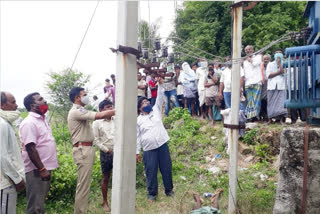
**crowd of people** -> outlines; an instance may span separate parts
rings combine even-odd
[[[227,56],[224,60],[218,59],[211,61],[204,59],[199,59],[190,66],[186,61],[182,65],[170,63],[164,66],[168,71],[164,74],[155,73],[153,70],[146,70],[142,72],[138,72],[138,98],[145,97],[149,100],[153,107],[157,96],[157,85],[156,76],[163,76],[165,93],[165,115],[167,116],[170,110],[174,107],[188,108],[190,114],[195,117],[206,118],[212,120],[212,125],[217,120],[221,120],[220,111],[231,107],[232,60]],[[285,57],[280,49],[276,49],[272,63],[270,54],[260,55],[262,54],[254,55],[254,51],[253,46],[249,45],[245,49],[246,57],[241,61],[240,78],[240,104],[239,109],[245,112],[247,122],[265,121],[269,123],[276,122],[285,123],[287,115],[290,115],[292,123],[296,122],[299,116],[302,121],[306,120],[305,112],[301,109],[292,109],[288,112],[284,107],[287,87],[287,79],[286,70],[282,67]]]
[[[223,62],[217,60],[209,63],[204,57],[190,66],[186,61],[180,65],[167,64],[167,72],[160,73],[152,72],[144,72],[147,75],[137,74],[137,135],[136,158],[137,162],[141,162],[141,149],[143,153],[143,161],[147,183],[148,194],[147,198],[150,202],[154,202],[158,194],[158,186],[157,175],[160,168],[165,189],[165,194],[169,197],[173,196],[172,166],[169,148],[167,144],[170,138],[162,122],[162,108],[165,104],[165,116],[174,107],[186,108],[193,117],[211,118],[213,125],[215,120],[221,120],[220,111],[231,107],[231,84],[232,80],[231,69],[232,64],[229,57]],[[28,94],[24,99],[24,106],[29,113],[19,126],[19,135],[22,147],[22,153],[12,124],[20,116],[14,96],[8,92],[1,92],[0,126],[1,150],[1,213],[15,213],[16,209],[17,193],[26,188],[27,205],[26,214],[44,213],[44,203],[50,187],[51,172],[59,166],[57,157],[56,144],[50,127],[45,117],[48,107],[46,100],[38,93]],[[95,152],[93,145],[97,146],[100,151],[100,158],[102,174],[101,187],[103,198],[103,207],[105,211],[111,211],[107,198],[109,180],[113,166],[113,149],[115,134],[115,114],[114,105],[116,101],[115,92],[116,81],[115,76],[111,75],[113,86],[107,78],[103,89],[105,96],[101,103],[95,95],[92,111],[84,107],[90,104],[90,98],[84,88],[76,87],[69,92],[69,97],[73,105],[68,114],[68,125],[73,146],[72,155],[77,168],[77,181],[74,210],[76,214],[87,213],[92,170],[95,159]],[[284,56],[280,50],[275,50],[274,61],[270,62],[270,55],[253,55],[254,51],[252,46],[248,46],[244,49],[247,55],[241,63],[240,77],[240,104],[239,109],[245,112],[247,121],[265,120],[270,122],[274,120],[283,123],[287,115],[287,111],[284,107],[287,86],[286,71],[283,67]],[[292,123],[296,121],[299,112],[301,120],[306,120],[305,115],[302,110],[291,110]]]

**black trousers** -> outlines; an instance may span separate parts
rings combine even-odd
[[[158,182],[157,178],[158,168],[160,168],[160,171],[162,175],[162,178],[165,189],[165,193],[168,194],[172,191],[173,187],[172,176],[172,166],[171,159],[167,142],[160,147],[156,149],[143,152],[143,162],[145,167],[146,179],[147,177],[148,198],[153,197],[157,195],[158,193]]]

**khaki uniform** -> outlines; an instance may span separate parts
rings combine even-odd
[[[80,145],[77,147],[73,147],[72,153],[73,157],[78,169],[78,174],[76,191],[74,211],[74,214],[78,214],[87,213],[88,205],[88,198],[90,189],[92,170],[95,158],[95,152],[93,146],[82,146],[81,142],[94,142],[94,135],[89,120],[95,120],[96,112],[86,110],[85,108],[79,105],[74,104],[69,112],[68,117],[68,124],[73,145],[77,143]]]

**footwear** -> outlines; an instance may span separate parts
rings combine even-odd
[[[168,192],[170,193],[166,193],[166,196],[171,197],[175,196],[174,195],[174,192],[172,191]]]
[[[148,201],[152,203],[156,201],[156,196],[148,195],[147,198]]]

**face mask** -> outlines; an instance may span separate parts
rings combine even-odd
[[[0,117],[1,117],[6,120],[10,122],[11,123],[18,119],[19,118],[21,113],[18,111],[5,111],[1,109],[0,110]]]
[[[48,111],[48,105],[46,104],[42,104],[44,105],[38,105],[37,108],[38,112],[43,115]]]
[[[197,63],[198,67],[201,67],[201,63],[199,62]]]
[[[81,102],[86,105],[88,105],[90,103],[89,96],[82,96],[81,98]]]
[[[204,61],[203,61],[201,62],[200,63],[202,68],[207,68],[208,66],[208,62]]]
[[[275,61],[279,56],[282,63],[283,59],[283,54],[281,53],[276,53],[274,56]]]
[[[150,113],[152,110],[152,106],[150,104],[142,108],[143,111],[147,113]]]

